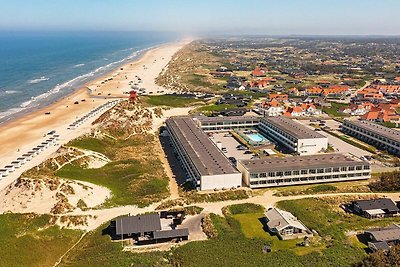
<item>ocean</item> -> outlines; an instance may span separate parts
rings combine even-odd
[[[175,40],[178,37],[168,34],[148,32],[62,32],[0,32],[0,124],[18,116],[49,104],[79,88],[86,83],[104,74],[130,60],[140,57],[146,50],[155,46]]]

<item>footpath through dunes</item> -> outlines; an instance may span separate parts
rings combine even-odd
[[[71,140],[91,131],[91,125],[92,119],[77,128],[72,130],[67,129],[69,124],[89,113],[92,110],[113,99],[127,98],[127,93],[131,90],[131,86],[140,76],[141,83],[140,87],[145,87],[148,91],[156,95],[158,90],[167,92],[159,86],[154,85],[154,80],[162,70],[167,68],[168,63],[176,52],[184,46],[187,42],[177,42],[160,46],[146,52],[139,60],[132,61],[105,75],[95,80],[90,82],[72,94],[67,96],[44,108],[25,115],[0,126],[0,168],[1,168],[20,157],[25,153],[39,144],[43,141],[43,136],[50,131],[55,130],[60,137],[57,146],[53,146],[42,153],[13,173],[0,180],[0,190],[6,187],[18,178],[21,173],[46,160],[57,150],[59,146],[67,143]]]
[[[107,111],[94,121],[91,132],[73,140],[63,146],[47,160],[35,167],[24,172],[15,184],[9,186],[0,192],[0,210],[4,212],[8,211],[20,213],[33,212],[40,214],[51,214],[60,217],[76,217],[77,213],[87,211],[83,224],[74,226],[86,230],[90,220],[102,221],[108,220],[120,215],[122,211],[127,209],[141,211],[151,211],[155,208],[152,204],[170,197],[169,186],[172,173],[166,173],[167,162],[161,160],[165,157],[157,135],[153,135],[153,121],[156,116],[163,121],[162,109],[155,114],[154,108],[144,106],[138,99],[136,102],[124,101]],[[96,215],[96,210],[107,209],[107,213]],[[74,227],[70,222],[64,221],[60,225]],[[115,207],[116,213],[106,208]],[[188,111],[179,109],[178,114]],[[123,206],[119,213],[117,206]],[[169,114],[174,111],[169,110]]]

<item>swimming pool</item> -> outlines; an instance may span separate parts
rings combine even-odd
[[[247,134],[248,137],[251,141],[256,142],[263,142],[267,140],[260,134],[258,133],[256,134]]]

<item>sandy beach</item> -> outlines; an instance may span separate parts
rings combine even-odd
[[[101,113],[94,117],[89,119],[79,127],[73,130],[67,129],[69,124],[88,113],[95,108],[111,100],[118,99],[125,99],[129,96],[125,94],[131,90],[131,84],[138,83],[138,87],[145,88],[147,93],[156,94],[160,91],[165,91],[162,93],[168,93],[167,89],[161,88],[155,84],[155,79],[163,69],[167,67],[168,63],[176,52],[185,45],[189,41],[183,41],[175,43],[163,45],[148,51],[138,60],[130,62],[124,65],[102,77],[90,82],[70,95],[62,99],[51,105],[10,122],[0,126],[0,169],[7,165],[38,145],[46,139],[45,135],[47,132],[55,130],[60,136],[60,140],[54,145],[48,148],[30,161],[6,177],[0,180],[0,190],[4,188],[18,178],[21,173],[37,165],[51,156],[60,146],[81,135],[91,130],[91,122],[95,120]],[[140,76],[141,82],[137,83]]]

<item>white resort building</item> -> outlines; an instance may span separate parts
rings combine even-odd
[[[328,148],[328,138],[310,129],[303,125],[288,118],[281,116],[276,117],[268,117],[262,118],[258,128],[271,139],[276,141],[276,142],[292,151],[296,152],[300,155],[310,155],[315,154],[324,150]]]
[[[400,156],[400,131],[395,130],[372,122],[367,121],[363,121],[345,120],[341,126],[341,131],[360,140],[370,144],[378,148],[378,149],[385,150],[395,155]]]
[[[209,138],[203,130],[199,128],[192,118],[188,117],[173,117],[166,120],[167,129],[176,154],[189,178],[196,186],[197,190],[209,190],[226,188],[236,188],[241,186],[242,182],[242,175],[231,163],[227,158]]]
[[[282,158],[271,158],[251,160],[239,160],[237,165],[238,169],[243,175],[243,183],[252,188],[257,188],[307,184],[355,180],[368,179],[371,177],[370,166],[368,162],[355,160],[341,154],[320,154],[322,155],[302,156],[298,156]]]

